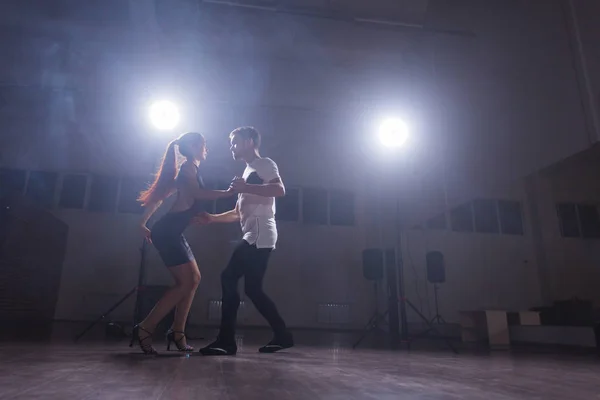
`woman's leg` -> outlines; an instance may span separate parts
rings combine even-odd
[[[196,290],[200,278],[197,265],[194,260],[177,266],[167,268],[174,277],[176,284],[165,292],[161,298],[143,321],[139,325],[147,331],[153,332],[160,321],[185,297]],[[150,335],[140,330],[140,340]]]
[[[187,286],[189,290],[184,296],[176,305],[175,314],[172,327],[171,329],[175,332],[184,332],[189,313],[196,291],[201,279],[201,275],[197,264],[195,260],[193,260],[188,264],[191,264],[191,270],[189,275],[181,278],[175,278],[178,279],[185,279],[191,284]],[[181,333],[174,333],[174,338],[179,341],[180,345],[184,346],[187,344],[184,335]]]

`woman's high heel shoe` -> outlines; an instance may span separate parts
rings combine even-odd
[[[133,329],[132,334],[132,338],[129,346],[132,347],[136,339],[141,349],[144,354],[150,355],[154,355],[159,354],[150,343],[145,344],[144,342],[152,339],[152,332],[147,331],[142,326],[136,325]],[[146,332],[149,335],[140,340],[139,332],[140,331]]]
[[[185,338],[185,334],[186,333],[177,331],[169,330],[166,337],[167,339],[167,351],[170,351],[170,347],[171,343],[174,343],[178,351],[185,352],[191,352],[195,349],[193,347],[186,344],[184,345],[180,342]],[[181,337],[179,339],[175,339],[175,334],[181,334]]]

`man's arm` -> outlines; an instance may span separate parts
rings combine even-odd
[[[196,167],[192,164],[187,162],[182,165],[181,169],[181,173],[183,176],[184,181],[190,192],[195,199],[206,200],[217,200],[223,198],[228,197],[234,194],[231,190],[211,190],[200,187],[197,180],[196,171]]]
[[[237,179],[232,182],[232,189],[239,193],[246,193],[266,197],[280,197],[285,196],[285,187],[279,173],[277,164],[269,158],[263,158],[257,168],[257,173],[262,180],[268,183],[260,184],[251,184],[247,183],[242,179]]]
[[[235,181],[234,182],[233,189],[242,193],[247,193],[256,195],[264,197],[280,197],[285,196],[285,187],[283,183],[280,178],[276,178],[265,184],[253,184],[241,183],[236,186]]]

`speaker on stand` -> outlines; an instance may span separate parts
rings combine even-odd
[[[439,309],[438,292],[440,283],[444,283],[446,279],[445,274],[445,270],[444,257],[442,253],[438,251],[431,251],[426,254],[427,277],[428,281],[433,284],[434,288],[435,314],[430,323],[445,324],[446,322],[440,314]]]
[[[362,251],[363,277],[369,281],[373,281],[374,292],[375,310],[373,314],[370,318],[365,327],[363,333],[353,345],[355,349],[364,339],[369,333],[375,330],[382,330],[381,325],[387,325],[386,318],[388,311],[387,309],[382,315],[379,311],[379,286],[384,277],[384,256],[381,249],[367,249]]]

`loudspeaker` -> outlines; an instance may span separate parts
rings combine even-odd
[[[20,325],[25,329],[34,329],[31,327],[51,323],[54,317],[67,241],[68,226],[45,209],[39,208],[20,195],[0,197],[0,326]]]
[[[384,275],[383,254],[382,249],[366,249],[362,251],[363,274],[364,278],[368,280],[375,281],[382,280]]]
[[[365,279],[373,281],[382,281],[385,275],[386,281],[383,288],[387,298],[387,307],[389,319],[389,325],[392,338],[399,338],[399,332],[398,294],[399,290],[397,283],[396,258],[395,249],[385,249],[385,257],[382,249],[371,249],[363,250],[362,254],[363,264],[363,274]],[[377,282],[375,285],[377,292]],[[402,279],[402,275],[398,278]]]
[[[427,278],[430,283],[445,283],[445,272],[444,257],[442,253],[438,251],[431,251],[426,254],[427,274]]]
[[[382,280],[384,277],[384,255],[382,249],[373,248],[362,251],[363,273],[365,279],[374,281],[375,280]],[[395,249],[387,249],[385,255],[387,266],[388,269],[395,266]]]

